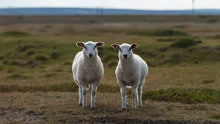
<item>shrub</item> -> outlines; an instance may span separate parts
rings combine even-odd
[[[37,55],[35,58],[35,60],[42,61],[48,61],[47,57],[46,57],[42,55]]]
[[[199,43],[201,43],[203,42],[199,40],[195,40],[190,38],[180,38],[182,39],[178,39],[175,43],[171,44],[172,47],[182,48],[186,48],[197,44]]]

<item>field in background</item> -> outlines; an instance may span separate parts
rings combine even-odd
[[[125,122],[131,120],[137,122],[162,120],[166,122],[171,120],[195,122],[203,120],[212,121],[219,121],[220,117],[220,76],[220,41],[220,17],[216,16],[122,16],[65,16],[61,17],[37,16],[18,17],[14,16],[1,16],[0,21],[0,98],[0,119],[3,122],[22,122],[27,121],[36,122],[69,122],[96,121],[100,122],[111,121],[116,122],[122,120]],[[117,56],[118,51],[112,49],[110,45],[114,43],[122,43],[124,42],[131,43],[135,42],[140,45],[134,52],[140,55],[149,65],[149,74],[144,86],[143,91],[144,107],[133,111],[130,108],[131,101],[127,111],[120,111],[121,103],[119,89],[116,80],[114,71],[118,60]],[[77,87],[72,79],[71,67],[72,61],[76,53],[82,49],[76,47],[75,43],[79,41],[89,41],[103,41],[106,43],[104,47],[99,49],[99,54],[104,64],[105,70],[105,74],[102,83],[98,88],[97,99],[97,110],[94,112],[88,110],[84,110],[77,106]],[[52,117],[55,113],[58,117]],[[116,103],[111,102],[116,99]]]

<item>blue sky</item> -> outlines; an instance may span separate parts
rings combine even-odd
[[[159,10],[170,10],[174,9],[176,10],[187,9],[191,9],[192,7],[192,0],[0,0],[0,8],[9,8],[7,7],[13,8],[34,7],[69,7],[90,8],[94,8],[98,7],[101,8],[108,8],[127,9],[138,9]],[[195,0],[195,8],[198,9],[220,9],[220,0]]]

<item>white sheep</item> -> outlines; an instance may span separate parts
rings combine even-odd
[[[145,81],[146,77],[148,73],[148,67],[145,61],[139,56],[133,53],[132,49],[137,48],[138,45],[136,43],[130,44],[125,43],[120,45],[116,44],[114,44],[111,46],[115,49],[119,49],[119,54],[118,52],[119,60],[119,61],[115,71],[116,75],[117,81],[120,87],[122,99],[122,108],[123,110],[126,109],[127,100],[126,99],[126,87],[132,87],[132,93],[131,91],[132,97],[132,108],[135,109],[136,109],[136,104],[135,100],[136,94],[137,91],[138,106],[142,106],[142,87]]]
[[[83,50],[77,53],[73,61],[72,67],[73,77],[73,78],[75,82],[79,87],[79,105],[82,105],[83,108],[87,107],[86,94],[87,91],[86,86],[91,84],[91,109],[94,109],[95,107],[95,96],[97,88],[97,87],[100,83],[103,76],[104,72],[103,64],[99,56],[98,57],[98,52],[97,47],[100,47],[104,45],[104,43],[102,42],[95,42],[90,41],[86,42],[78,42],[75,44],[79,47],[83,48]]]

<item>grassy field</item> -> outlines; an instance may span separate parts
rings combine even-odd
[[[65,17],[66,21],[60,17],[23,17],[8,17],[2,16],[0,20],[0,123],[22,122],[43,123],[68,123],[91,122],[128,122],[135,123],[150,122],[167,123],[172,122],[176,123],[184,122],[188,123],[213,122],[220,122],[220,38],[220,17],[216,16],[132,16],[87,16]],[[98,88],[96,105],[98,110],[92,111],[80,108],[77,104],[78,98],[77,92],[78,88],[73,81],[71,69],[72,61],[76,53],[82,49],[76,47],[75,43],[79,41],[88,41],[88,40],[105,42],[105,46],[99,49],[99,54],[104,64],[105,72],[103,80],[101,84]],[[129,101],[128,110],[121,111],[121,101],[120,94],[114,71],[118,60],[117,51],[111,48],[111,44],[116,43],[120,44],[125,42],[130,43],[138,43],[139,47],[133,52],[140,55],[149,65],[149,74],[143,88],[143,98],[144,102],[143,107],[136,110],[131,109],[131,103],[130,92],[128,89],[128,99]],[[88,102],[90,98],[88,93]]]

